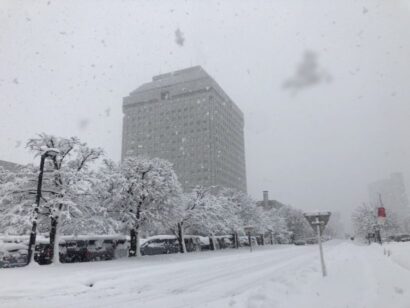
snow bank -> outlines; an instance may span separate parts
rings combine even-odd
[[[389,255],[392,261],[406,269],[410,271],[410,243],[389,243],[385,245],[384,246],[384,253]]]

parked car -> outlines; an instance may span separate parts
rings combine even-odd
[[[179,248],[177,239],[163,238],[162,239],[158,238],[159,239],[153,239],[146,241],[140,248],[142,256],[143,255],[153,255],[164,254],[175,253],[179,252]]]
[[[410,241],[410,235],[408,234],[403,234],[395,236],[395,241],[400,242],[405,242]]]
[[[184,236],[185,240],[185,244],[187,251],[188,252],[201,251],[201,243],[202,241],[200,236],[192,235],[186,235]]]
[[[249,246],[249,240],[248,236],[240,236],[239,238],[239,242],[241,247],[244,246],[250,247]],[[258,244],[257,240],[255,236],[251,236],[252,247],[253,246],[258,246]]]
[[[128,237],[123,235],[80,235],[76,236],[61,236],[59,244],[60,252],[59,256],[62,263],[83,262],[105,260],[109,260],[128,256],[129,241],[127,241]],[[0,267],[8,267],[21,266],[27,264],[28,244],[29,236],[0,236]],[[51,264],[52,260],[52,248],[49,242],[49,238],[42,235],[37,236],[36,244],[34,248],[34,260],[41,265]]]
[[[82,240],[78,241],[74,240],[69,240],[65,241],[60,241],[59,246],[59,256],[60,262],[65,263],[79,262],[92,261],[89,257],[87,248],[86,241]],[[51,260],[52,254],[52,246],[48,243],[41,243],[36,245],[35,261],[42,265],[50,264],[53,261]]]
[[[311,244],[316,244],[318,243],[318,239],[316,238],[309,238],[307,239],[306,240],[306,244],[313,245]]]
[[[201,251],[212,250],[211,243],[211,241],[209,237],[198,236],[200,247],[200,249]]]
[[[49,264],[52,262],[51,258],[52,254],[52,250],[50,244],[46,243],[38,243],[35,247],[34,259],[38,264],[43,265]]]
[[[79,239],[65,239],[60,245],[62,246],[60,258],[61,262],[67,263],[76,262],[85,262],[94,261],[111,260],[115,258],[124,257],[128,256],[128,245],[125,238],[121,239],[116,237],[117,236],[111,237],[107,236],[103,237],[94,236],[96,237],[82,237]]]
[[[158,235],[151,237],[147,238],[145,242],[141,245],[140,250],[142,255],[152,255],[165,254],[178,253],[180,250],[179,243],[177,237],[173,235]],[[185,245],[188,252],[201,250],[201,241],[198,236],[194,236],[186,235],[185,238]]]
[[[306,241],[302,239],[299,239],[294,241],[294,245],[306,245]]]
[[[219,249],[234,248],[235,245],[234,240],[232,235],[224,235],[220,236],[215,236],[215,238],[217,242],[217,246]]]
[[[110,260],[117,258],[126,257],[128,254],[128,244],[125,237],[123,238],[118,238],[118,236],[79,236],[78,238],[73,236],[63,236],[60,240],[59,247],[60,253],[59,255],[61,263],[85,262],[105,260]],[[36,245],[35,260],[42,265],[51,263],[52,248],[47,240]]]
[[[0,268],[7,268],[23,266],[27,264],[28,250],[27,244],[19,243],[0,243]]]

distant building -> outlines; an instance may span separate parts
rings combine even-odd
[[[141,155],[166,159],[172,163],[184,190],[189,190],[197,185],[208,186],[216,185],[233,188],[246,192],[245,152],[244,147],[244,114],[205,70],[198,66],[170,73],[154,76],[151,82],[143,84],[123,100],[123,111],[124,115],[123,124],[122,158],[131,155]]]
[[[0,160],[0,167],[2,167],[6,170],[14,172],[20,169],[18,168],[21,168],[21,165],[14,163],[6,161]]]
[[[257,202],[257,206],[261,207],[266,211],[274,209],[278,209],[284,206],[284,204],[276,200],[270,200],[269,198],[268,191],[263,191],[263,200]]]
[[[402,214],[406,214],[409,210],[409,201],[406,192],[403,176],[401,173],[392,173],[389,178],[384,179],[371,183],[368,187],[370,203],[375,206],[380,206],[380,197],[383,204],[386,209],[388,216],[390,211],[400,217]]]

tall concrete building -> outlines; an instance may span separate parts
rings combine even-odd
[[[384,179],[371,183],[368,188],[370,201],[371,205],[380,206],[380,195],[382,202],[386,209],[388,216],[389,212],[393,213],[399,217],[407,214],[410,210],[409,205],[409,201],[406,192],[403,176],[401,173],[392,173],[389,178]]]
[[[246,192],[245,152],[244,147],[244,122],[243,113],[214,80],[202,67],[197,66],[153,77],[152,81],[144,84],[139,87],[123,100],[123,127],[122,158],[131,155],[139,155],[162,158],[171,162],[184,189],[188,191],[197,185],[208,186],[216,185],[238,189]]]

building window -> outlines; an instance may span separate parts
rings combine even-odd
[[[168,100],[169,98],[169,91],[165,91],[161,92],[161,100]]]

